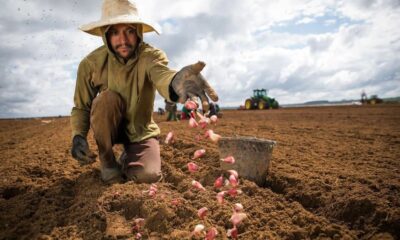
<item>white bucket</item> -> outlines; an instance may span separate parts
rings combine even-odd
[[[236,136],[234,137],[223,137],[219,140],[218,144],[220,152],[220,159],[224,158],[228,156],[232,156],[236,159],[234,164],[225,163],[221,161],[220,164],[222,170],[235,170],[238,172],[239,176],[255,182],[258,186],[264,186],[271,163],[272,154],[273,148],[276,144],[276,142],[271,140],[261,139],[253,137]]]

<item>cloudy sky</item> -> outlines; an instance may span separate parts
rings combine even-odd
[[[208,64],[202,72],[219,94],[221,106],[242,106],[246,98],[250,96],[254,88],[268,88],[270,96],[275,97],[281,104],[298,103],[317,100],[358,99],[363,89],[368,95],[377,94],[381,97],[400,96],[400,0],[354,0],[350,1],[312,0],[279,0],[275,1],[259,0],[244,1],[240,0],[138,0],[140,15],[162,28],[162,35],[149,34],[144,37],[146,41],[166,52],[170,60],[170,67],[177,69],[201,59]],[[77,66],[83,57],[102,44],[100,39],[78,31],[79,25],[99,20],[102,0],[2,0],[0,11],[0,105],[0,118],[63,115],[69,115],[72,108]],[[162,99],[158,96],[154,107],[163,107]]]

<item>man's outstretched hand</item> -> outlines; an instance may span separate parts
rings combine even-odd
[[[71,153],[73,157],[74,158],[79,161],[79,163],[83,165],[86,164],[93,163],[96,159],[96,154],[90,151],[89,146],[86,139],[80,135],[76,135],[75,137],[74,135],[72,146]]]
[[[200,61],[195,64],[189,65],[181,69],[175,76],[171,84],[174,90],[179,97],[179,102],[183,103],[189,98],[197,102],[199,96],[202,103],[204,113],[209,110],[209,97],[214,101],[218,101],[218,95],[201,74],[201,70],[205,67],[205,63]]]

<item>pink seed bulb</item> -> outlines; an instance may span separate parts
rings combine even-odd
[[[231,174],[229,178],[229,181],[232,186],[235,187],[238,185],[238,180],[235,176]]]
[[[234,226],[236,226],[240,224],[246,217],[247,219],[247,215],[244,213],[238,212],[240,213],[235,213],[231,216],[230,220]]]
[[[172,131],[168,133],[165,140],[165,144],[170,144],[174,143],[174,134]]]
[[[184,105],[186,109],[190,110],[194,110],[198,108],[198,106],[196,102],[191,100],[187,100]]]
[[[191,117],[189,120],[189,127],[194,128],[196,128],[198,125],[197,121],[193,118]]]
[[[192,233],[193,235],[197,236],[201,234],[205,228],[203,224],[197,224],[195,227],[193,232]]]
[[[210,120],[212,123],[216,123],[218,121],[218,117],[216,115],[212,115],[210,118]]]
[[[205,239],[206,240],[214,240],[218,234],[218,232],[216,228],[215,227],[211,227],[207,232]]]
[[[202,117],[204,118],[200,119],[198,123],[201,128],[204,129],[209,123],[210,122],[208,118],[206,118]]]
[[[192,159],[196,159],[201,157],[205,155],[206,151],[205,149],[200,149],[195,151]]]
[[[192,186],[197,189],[202,191],[206,190],[202,185],[200,182],[193,180],[192,182]]]
[[[234,204],[234,211],[237,212],[242,212],[244,208],[242,204],[241,203],[238,203]]]
[[[224,162],[226,163],[233,164],[235,163],[235,160],[233,156],[229,156],[223,159],[220,160]]]
[[[194,172],[198,171],[199,168],[198,165],[194,164],[196,163],[190,162],[187,164],[189,172],[193,173]]]
[[[206,207],[202,207],[204,208],[199,209],[197,215],[198,213],[198,215],[200,219],[205,219],[203,218],[207,215],[208,211],[208,208]]]
[[[227,232],[227,236],[232,238],[233,239],[237,239],[238,237],[238,231],[236,227],[236,226],[233,228],[228,230]]]
[[[214,187],[217,188],[221,188],[223,186],[224,180],[222,175],[216,179],[214,183]]]
[[[224,202],[224,196],[226,192],[224,191],[222,191],[218,193],[216,197],[217,198],[217,202],[220,204],[223,204]]]
[[[238,172],[235,170],[228,170],[227,172],[231,174],[232,175],[234,175],[238,180]]]
[[[213,142],[218,142],[221,137],[219,134],[216,134],[212,131],[214,130],[209,129],[211,130],[207,130],[204,135],[206,139],[207,138],[211,138],[209,139]]]

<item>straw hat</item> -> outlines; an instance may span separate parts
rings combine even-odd
[[[143,33],[155,31],[158,35],[160,31],[148,23],[144,22],[139,16],[137,6],[136,8],[136,3],[131,0],[104,0],[102,7],[102,15],[99,21],[94,22],[80,26],[81,30],[90,34],[98,36],[102,36],[101,28],[105,26],[124,23],[133,24],[141,24],[143,27]]]

